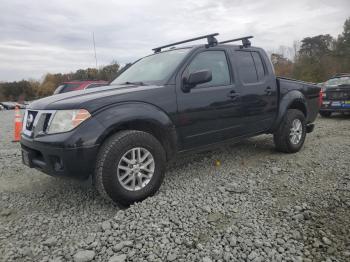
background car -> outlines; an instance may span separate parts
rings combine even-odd
[[[16,105],[17,106],[21,109],[25,109],[27,107],[23,104],[22,104],[15,102],[1,102],[0,105],[4,108],[2,109],[9,110],[15,109]]]
[[[350,112],[350,73],[345,74],[340,74],[336,75],[324,83],[324,85],[322,89],[323,93],[323,101],[319,112],[321,116],[326,117],[330,117],[333,112],[338,112],[343,113]]]
[[[75,81],[65,82],[58,86],[54,92],[54,94],[58,94],[72,91],[81,90],[85,89],[98,87],[101,86],[105,86],[109,84],[107,81],[99,80],[97,81]]]

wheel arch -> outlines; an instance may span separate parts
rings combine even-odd
[[[301,111],[304,115],[307,120],[308,115],[306,98],[305,97],[301,92],[297,90],[292,90],[294,91],[289,92],[285,95],[284,95],[280,101],[279,108],[275,123],[274,124],[271,131],[272,132],[276,131],[282,121],[286,115],[289,108],[290,109],[296,109]]]
[[[149,104],[141,103],[128,103],[111,107],[99,112],[96,116],[99,122],[106,128],[104,133],[97,139],[98,144],[102,145],[105,140],[117,132],[124,130],[135,130],[147,132],[154,136],[163,146],[166,153],[166,159],[169,160],[175,156],[177,149],[177,137],[175,128],[169,116],[163,111],[157,107]]]

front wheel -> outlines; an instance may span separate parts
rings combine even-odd
[[[159,141],[150,134],[146,132],[131,130],[122,131],[112,136],[104,142],[99,152],[97,159],[97,164],[95,170],[95,185],[100,194],[104,197],[124,206],[127,206],[135,202],[141,201],[149,196],[153,195],[159,188],[163,180],[165,167],[165,153],[163,148]]]
[[[277,150],[282,152],[289,153],[294,153],[299,151],[302,147],[304,143],[306,135],[306,122],[304,114],[300,111],[296,109],[289,109],[284,120],[281,123],[278,129],[274,135],[274,142]]]

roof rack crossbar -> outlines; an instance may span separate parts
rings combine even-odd
[[[180,44],[186,43],[202,39],[207,38],[208,44],[206,45],[210,46],[214,46],[218,43],[215,37],[215,36],[220,35],[217,33],[212,33],[214,34],[210,34],[201,36],[194,38],[189,39],[181,41],[166,45],[154,48],[152,50],[156,53],[160,52],[162,49],[173,46]]]
[[[242,41],[242,44],[244,48],[249,47],[251,46],[251,42],[248,40],[254,37],[252,36],[245,36],[247,37],[243,37],[229,40],[219,42],[219,44],[223,44],[232,42],[241,41]]]

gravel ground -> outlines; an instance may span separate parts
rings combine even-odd
[[[112,262],[129,261],[293,261],[350,261],[350,116],[335,116],[330,119],[318,118],[314,133],[308,135],[305,146],[300,153],[289,155],[275,152],[271,136],[261,136],[215,150],[183,157],[169,167],[164,183],[157,195],[123,210],[99,197],[88,181],[83,183],[71,180],[56,179],[24,167],[21,163],[19,145],[11,143],[13,112],[0,112],[0,261],[108,261]],[[218,160],[222,163],[218,167],[214,163]]]

